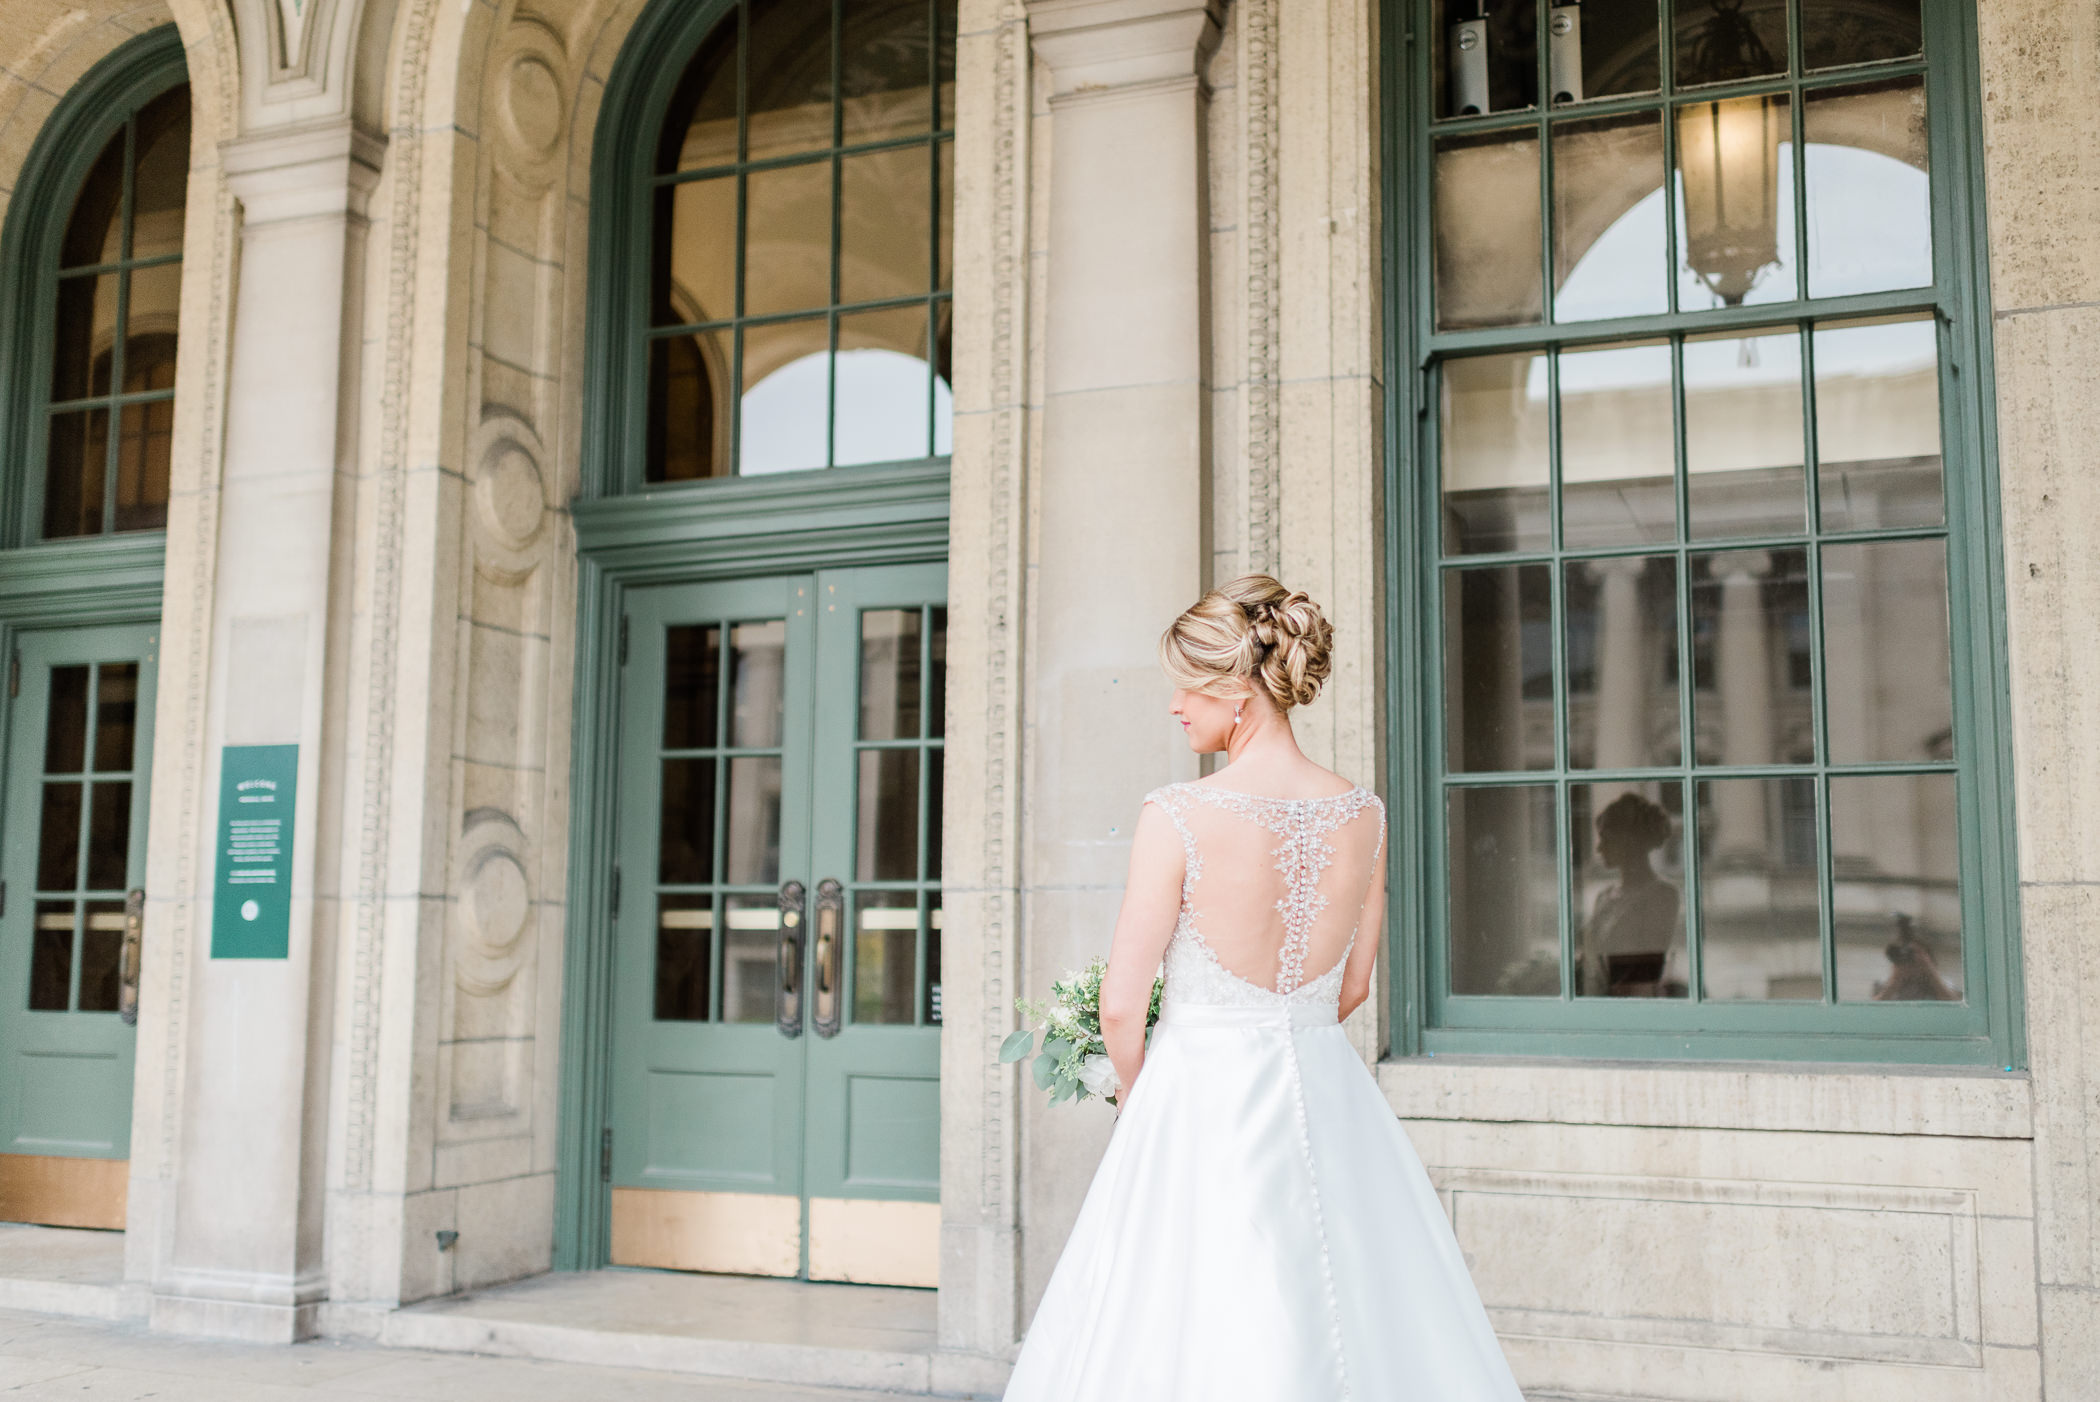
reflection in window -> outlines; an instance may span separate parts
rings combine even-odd
[[[722,19],[689,63],[665,118],[657,154],[645,480],[663,482],[923,459],[950,452],[952,408],[949,325],[955,1],[743,0]]]
[[[189,88],[184,84],[146,103],[111,136],[80,187],[61,243],[44,450],[41,535],[47,539],[164,528],[170,489],[175,362],[179,327],[182,233],[190,153]]]

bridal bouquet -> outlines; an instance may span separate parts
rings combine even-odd
[[[1118,1078],[1102,1040],[1099,1011],[1101,987],[1107,966],[1105,958],[1097,957],[1082,970],[1053,981],[1050,1000],[1016,999],[1016,1006],[1026,1020],[1039,1024],[1044,1039],[1042,1048],[1030,1066],[1036,1086],[1050,1092],[1050,1104],[1102,1095],[1112,1105],[1117,1104]],[[1015,1063],[1031,1055],[1038,1029],[1025,1026],[1006,1037],[998,1053],[1001,1063]],[[1159,1017],[1164,978],[1155,978],[1147,1018],[1147,1036]]]

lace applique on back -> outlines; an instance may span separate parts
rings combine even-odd
[[[1279,1001],[1336,1001],[1372,866],[1383,852],[1384,808],[1372,793],[1359,787],[1338,795],[1309,799],[1270,798],[1189,782],[1165,787],[1146,797],[1169,816],[1182,840],[1186,859],[1179,918],[1165,958],[1169,996],[1194,1002],[1242,1004]],[[1199,927],[1195,896],[1208,859],[1222,863],[1220,906],[1207,907],[1203,922],[1228,931],[1242,968],[1266,953],[1275,959],[1274,979],[1254,979],[1230,969]],[[1323,927],[1322,918],[1334,903],[1322,880],[1337,863],[1337,835],[1368,810],[1377,816],[1376,838],[1366,854],[1362,837],[1351,838],[1340,879],[1325,884],[1343,905]],[[1328,950],[1340,945],[1323,972],[1307,982],[1304,971],[1318,932]],[[1268,901],[1280,877],[1281,891]]]

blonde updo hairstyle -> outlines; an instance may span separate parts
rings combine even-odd
[[[1244,690],[1265,696],[1281,713],[1314,700],[1331,671],[1332,627],[1318,606],[1303,592],[1288,590],[1270,575],[1250,573],[1211,590],[1174,620],[1159,641],[1163,668],[1179,687],[1210,695],[1234,695]]]

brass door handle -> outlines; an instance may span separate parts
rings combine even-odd
[[[842,957],[844,900],[842,884],[836,878],[826,878],[818,884],[814,917],[816,934],[814,1003],[812,1021],[817,1035],[828,1038],[837,1035],[841,1028],[840,975]]]
[[[802,1005],[801,988],[804,923],[805,887],[801,881],[790,880],[783,883],[779,893],[780,931],[776,952],[777,965],[776,1026],[781,1035],[791,1038],[800,1036],[802,1029]]]
[[[139,989],[142,963],[143,918],[145,894],[142,888],[133,888],[126,895],[124,936],[121,948],[119,1014],[124,1024],[135,1025],[138,1018]]]

